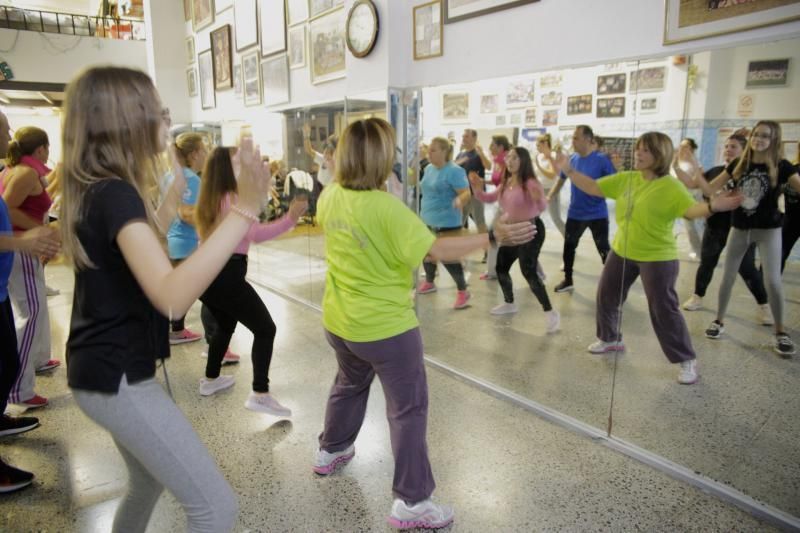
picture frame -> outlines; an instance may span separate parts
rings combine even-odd
[[[204,28],[212,24],[214,20],[214,7],[213,0],[191,0],[192,14],[192,28],[195,33]]]
[[[344,9],[339,9],[330,13],[312,20],[309,25],[309,54],[311,82],[317,84],[345,77],[346,73],[346,55]]]
[[[245,106],[251,106],[260,105],[262,101],[262,87],[259,50],[252,50],[242,56],[242,77],[243,97]]]
[[[243,94],[242,85],[242,72],[241,63],[233,65],[233,71],[234,93],[237,98],[242,98]]]
[[[420,60],[443,56],[443,21],[442,0],[433,0],[433,1],[413,7],[413,56],[414,60]]]
[[[224,11],[233,7],[234,1],[232,0],[215,0],[215,6],[217,15],[218,14]]]
[[[261,53],[262,57],[285,51],[287,48],[287,43],[286,16],[285,3],[281,1],[275,1],[273,2],[261,2],[259,18],[260,20],[260,33]]]
[[[231,28],[229,24],[226,24],[210,32],[210,42],[212,54],[215,90],[229,89],[233,87],[232,59],[231,46]]]
[[[465,2],[462,0],[445,0],[445,16],[444,20],[445,24],[449,24],[474,17],[481,16],[499,11],[537,2],[540,0],[488,0]]]
[[[757,2],[741,2],[734,5],[720,2],[715,5],[707,0],[665,0],[665,19],[663,44],[672,44],[779,24],[800,19],[800,3],[794,2],[788,3],[784,0],[761,0]]]
[[[458,123],[467,122],[469,118],[469,92],[456,92],[454,93],[442,93],[441,97],[442,123]]]
[[[786,58],[783,59],[759,60],[749,62],[746,77],[746,88],[777,87],[786,86],[788,81],[788,74],[790,59]]]
[[[344,0],[309,0],[309,11],[308,15],[309,19],[313,19],[317,17],[322,16],[344,5]]]
[[[195,67],[190,67],[186,70],[187,78],[187,83],[188,93],[190,97],[194,97],[198,95],[198,86],[197,71]]]
[[[655,91],[663,91],[666,84],[666,66],[660,66],[658,67],[648,67],[637,70],[630,73],[629,93]]]
[[[256,0],[234,0],[234,17],[236,48],[237,52],[243,51],[252,46],[258,44],[257,11],[257,7]]]
[[[507,122],[505,114],[497,114],[495,118],[495,125],[498,126],[505,126]]]
[[[288,54],[281,54],[263,60],[261,63],[261,74],[263,82],[263,94],[264,104],[268,107],[290,102],[289,71]]]
[[[560,106],[562,102],[562,92],[550,91],[547,93],[543,93],[541,96],[541,105],[546,106]]]
[[[640,98],[638,101],[638,112],[641,114],[653,114],[659,112],[659,98],[656,96],[647,96],[649,97]]]
[[[536,125],[537,121],[536,120],[537,109],[534,107],[525,109],[524,117],[524,125]]]
[[[592,113],[592,100],[593,96],[590,94],[585,95],[571,96],[567,98],[567,115],[590,114]]]
[[[195,43],[194,36],[190,36],[185,38],[185,49],[187,64],[194,64],[196,60]]]
[[[553,73],[542,75],[540,79],[540,88],[556,88],[561,87],[563,79],[563,75],[559,72],[560,73]]]
[[[559,109],[551,109],[549,110],[543,110],[542,117],[542,126],[544,127],[557,126],[559,121]]]
[[[288,29],[288,48],[289,68],[294,69],[301,68],[306,66],[307,46],[306,29],[305,25],[300,25]]]
[[[602,98],[597,98],[596,109],[596,114],[597,118],[620,118],[625,116],[625,96],[614,96],[616,97]]]
[[[286,0],[287,22],[289,26],[291,26],[306,21],[308,18],[308,0]]]
[[[184,18],[184,20],[188,22],[192,20],[192,0],[183,0]]]
[[[601,95],[624,94],[626,90],[627,74],[625,73],[618,73],[614,74],[600,75],[597,78],[597,92],[598,96]]]
[[[494,114],[498,112],[499,108],[499,94],[485,94],[480,96],[480,114]]]
[[[513,80],[508,83],[506,89],[506,108],[525,107],[535,104],[535,79],[523,79]]]
[[[216,108],[216,97],[214,85],[214,76],[213,67],[212,52],[210,49],[199,53],[197,62],[198,66],[198,83],[201,100],[201,108],[204,110]]]
[[[508,123],[511,125],[521,125],[522,123],[522,114],[518,113],[511,113],[513,114],[509,114],[509,118]]]

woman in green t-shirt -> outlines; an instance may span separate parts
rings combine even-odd
[[[683,384],[694,384],[698,378],[696,357],[685,321],[680,311],[675,285],[679,270],[677,248],[672,231],[674,221],[682,217],[691,219],[709,216],[713,212],[733,210],[742,202],[742,195],[734,194],[714,197],[710,202],[696,202],[681,182],[668,174],[673,155],[673,146],[669,137],[659,132],[647,132],[636,140],[634,156],[634,170],[614,174],[595,181],[571,168],[566,154],[559,153],[557,161],[563,173],[571,179],[574,185],[587,194],[616,200],[616,219],[618,230],[603,269],[597,292],[597,341],[587,348],[592,354],[624,350],[621,333],[621,309],[631,285],[640,276],[646,294],[652,325],[663,351],[671,363],[680,364],[678,381]]]

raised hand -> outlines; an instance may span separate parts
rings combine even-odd
[[[240,141],[239,148],[231,158],[235,170],[238,166],[237,182],[238,194],[237,205],[250,213],[258,213],[264,200],[269,193],[270,174],[267,162],[262,161],[260,150],[254,144],[252,136],[243,136]]]
[[[556,153],[555,164],[558,169],[565,174],[566,174],[571,170],[571,166],[569,162],[569,156],[563,152],[560,147],[559,147]]]
[[[173,182],[177,188],[177,190],[182,192],[185,189],[186,183],[185,177],[182,166],[177,155],[177,148],[174,142],[170,142],[168,150],[171,171],[173,178]]]
[[[288,209],[288,216],[296,222],[302,216],[306,213],[309,204],[307,196],[296,196],[292,201]]]

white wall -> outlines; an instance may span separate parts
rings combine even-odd
[[[0,30],[0,59],[9,63],[15,76],[14,81],[65,83],[72,79],[81,69],[98,64],[113,64],[147,71],[146,52],[146,41],[127,41],[80,36],[74,36],[3,29]]]
[[[170,109],[170,115],[174,123],[192,122],[192,111],[186,78],[186,56],[184,52],[185,39],[181,32],[176,30],[175,20],[182,20],[184,16],[182,2],[148,2],[149,7],[144,15],[148,39],[147,44],[147,58],[148,72],[159,90],[163,105]]]

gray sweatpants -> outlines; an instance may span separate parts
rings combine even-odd
[[[781,278],[782,228],[745,230],[732,228],[728,240],[723,276],[718,295],[718,303],[717,320],[723,322],[731,296],[732,290],[738,270],[749,245],[753,242],[757,245],[762,266],[764,282],[769,304],[774,318],[776,329],[783,326],[784,302]]]
[[[118,507],[113,524],[113,532],[145,532],[154,507],[163,489],[167,488],[181,504],[187,516],[188,532],[224,532],[232,530],[236,519],[238,508],[235,494],[218,469],[214,461],[187,419],[154,378],[130,385],[124,376],[117,395],[72,389],[77,404],[88,417],[110,432],[127,466],[129,475],[128,492]]]

